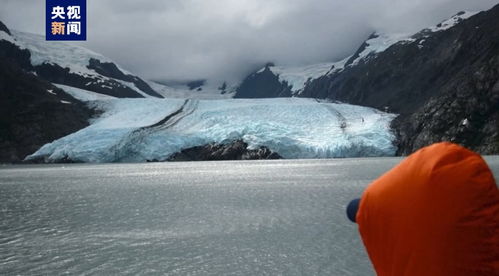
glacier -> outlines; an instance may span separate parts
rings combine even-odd
[[[62,160],[69,160],[77,162],[143,162],[151,160],[165,160],[173,154],[183,149],[210,143],[227,143],[240,138],[248,143],[250,148],[265,146],[287,159],[304,158],[328,158],[382,156],[393,156],[396,149],[392,142],[394,138],[389,125],[396,115],[382,112],[372,108],[301,98],[200,100],[196,99],[124,99],[98,98],[92,95],[85,95],[86,91],[72,89],[70,94],[81,100],[87,100],[88,105],[103,111],[99,118],[93,119],[89,126],[79,131],[45,145],[25,160],[42,160],[46,162],[56,162]],[[70,88],[61,86],[62,90]]]

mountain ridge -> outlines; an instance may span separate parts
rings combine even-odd
[[[21,48],[27,49],[31,53],[30,62],[32,66],[32,70],[47,81],[70,86],[91,91],[120,98],[132,97],[134,98],[147,97],[151,96],[161,98],[163,97],[155,91],[144,81],[140,77],[134,76],[122,69],[109,59],[85,48],[62,42],[46,41],[43,36],[15,31],[11,31],[10,37],[0,36],[0,39],[4,39]]]
[[[54,44],[44,41],[42,37],[10,30],[0,21],[0,162],[20,162],[28,155],[36,151],[45,144],[75,132],[89,125],[89,120],[99,112],[73,96],[67,89],[79,88],[94,92],[98,95],[107,95],[115,97],[163,97],[151,88],[141,79],[126,72],[107,59],[98,60],[89,58],[85,68],[78,70],[71,70],[78,65],[70,58],[64,61],[64,56],[71,56],[68,52],[80,54],[76,59],[87,56],[100,56],[86,49],[66,44]],[[55,53],[50,51],[55,49],[61,50]],[[64,84],[66,85],[54,85],[54,83]]]
[[[286,67],[268,63],[261,69],[251,74],[236,88],[226,83],[219,85],[203,81],[188,82],[190,89],[170,87],[144,80],[122,69],[112,61],[87,49],[66,44],[49,44],[38,36],[10,30],[0,22],[0,59],[3,63],[0,69],[0,95],[3,99],[0,140],[0,162],[17,162],[47,143],[89,126],[89,120],[98,112],[92,102],[116,98],[161,98],[167,95],[176,98],[230,98],[307,97],[370,107],[399,114],[390,126],[395,134],[394,146],[398,155],[405,155],[434,142],[449,141],[458,143],[484,154],[499,154],[499,43],[499,5],[488,11],[479,13],[461,12],[437,25],[423,30],[413,35],[388,35],[373,33],[351,56],[336,62],[302,66]],[[202,151],[218,148],[206,144]],[[54,54],[56,47],[64,48]]]
[[[318,77],[307,79],[302,88],[294,96],[326,99],[375,108],[399,114],[392,127],[397,136],[395,143],[398,148],[397,155],[406,155],[426,145],[441,141],[449,141],[458,143],[484,154],[499,154],[499,141],[496,98],[499,76],[496,63],[499,52],[497,45],[499,41],[497,28],[499,15],[499,4],[490,10],[478,13],[470,12],[461,12],[435,26],[424,29],[412,36],[388,37],[384,38],[374,32],[359,48],[353,55],[347,58],[340,68],[332,67],[330,71]],[[252,83],[253,86],[265,87],[264,83]],[[475,105],[467,103],[465,99],[470,99]],[[467,118],[466,128],[461,124]],[[425,114],[432,111],[431,116]],[[469,87],[463,92],[464,87]]]

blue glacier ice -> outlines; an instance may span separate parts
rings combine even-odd
[[[76,161],[87,162],[143,162],[147,160],[164,160],[182,149],[214,142],[221,143],[242,139],[249,144],[250,148],[265,146],[278,153],[285,158],[322,158],[388,156],[394,155],[396,149],[392,143],[394,136],[389,127],[396,115],[382,112],[372,108],[300,98],[281,98],[277,99],[233,99],[211,100],[157,99],[101,99],[87,102],[105,112],[84,129],[45,145],[26,159],[43,158],[47,163],[66,158]]]

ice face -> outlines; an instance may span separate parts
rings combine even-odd
[[[394,138],[389,126],[395,115],[381,112],[371,108],[342,104],[322,102],[310,99],[292,98],[280,99],[209,100],[153,99],[110,99],[91,102],[106,112],[88,127],[44,146],[28,158],[44,157],[49,161],[65,158],[86,162],[143,162],[147,160],[164,160],[182,149],[214,142],[221,143],[242,139],[249,144],[250,148],[265,146],[277,152],[285,158],[324,158],[374,156],[393,156],[396,150],[392,143]]]

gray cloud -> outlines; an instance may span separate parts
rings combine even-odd
[[[260,64],[270,60],[280,64],[303,64],[338,60],[352,53],[371,31],[413,33],[423,28],[437,23],[461,10],[485,10],[496,4],[497,0],[308,0],[143,0],[87,0],[89,8],[88,25],[88,40],[82,45],[111,58],[131,71],[150,79],[188,79],[207,78],[236,80],[240,78]],[[1,0],[0,17],[9,27],[19,30],[44,34],[44,0]]]

